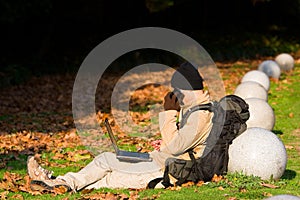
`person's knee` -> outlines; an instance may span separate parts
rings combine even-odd
[[[97,166],[101,166],[106,168],[109,167],[108,162],[108,161],[113,159],[117,156],[114,153],[110,152],[104,152],[95,157],[93,161],[94,161],[94,162]]]
[[[104,157],[107,158],[114,156],[115,154],[111,152],[104,152],[95,157],[95,159]]]

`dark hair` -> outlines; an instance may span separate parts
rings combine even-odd
[[[178,88],[184,90],[202,90],[203,88],[203,79],[200,75],[198,71],[193,65],[188,62],[184,62],[184,63],[180,65],[180,67],[176,70],[171,79],[171,86],[174,88]]]

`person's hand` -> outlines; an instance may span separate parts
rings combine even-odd
[[[175,96],[172,92],[168,92],[164,98],[164,102],[163,107],[164,105],[164,110],[174,110],[179,111],[180,109],[179,101],[178,100],[176,96],[176,94]]]
[[[152,142],[151,141],[151,145],[155,150],[159,151],[160,149],[160,145],[161,147],[162,140],[156,140]]]

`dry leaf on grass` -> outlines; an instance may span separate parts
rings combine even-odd
[[[133,191],[131,191],[130,194],[129,198],[130,200],[134,200],[139,199],[139,191],[137,190]]]
[[[294,146],[290,145],[285,145],[285,148],[288,149],[294,149]]]
[[[237,198],[235,197],[229,197],[228,200],[237,200]]]
[[[239,191],[239,192],[244,193],[248,192],[247,191],[245,188],[241,188]]]
[[[124,199],[123,196],[125,195],[114,194],[110,192],[106,193],[99,193],[87,195],[82,195],[83,200],[84,199],[93,200],[113,200]],[[127,195],[126,198],[128,199]]]
[[[16,194],[11,197],[11,198],[15,200],[22,200],[25,198],[20,194]]]
[[[106,194],[105,199],[110,200],[117,200],[118,198],[118,196],[114,194],[109,192],[109,193]]]
[[[172,186],[174,187],[169,187],[166,189],[173,191],[177,191],[181,190],[182,187],[178,186]]]
[[[9,194],[9,191],[4,191],[0,193],[0,198],[3,199],[7,199],[7,195]]]
[[[67,188],[63,186],[59,186],[61,187],[55,187],[53,193],[56,194],[63,194],[67,192],[68,192]]]
[[[126,194],[122,194],[124,193],[120,194],[119,193],[119,198],[118,199],[122,200],[129,199],[128,195]]]
[[[263,196],[268,197],[274,196],[270,193],[268,192],[267,192],[263,192]]]
[[[181,185],[183,187],[187,187],[194,186],[196,184],[194,182],[190,181]]]
[[[219,186],[218,189],[219,190],[223,191],[225,189],[221,186]]]
[[[214,175],[211,181],[214,182],[218,182],[222,180],[223,178],[223,176],[214,174]]]
[[[200,181],[195,185],[198,186],[202,186],[205,182],[204,181]]]
[[[280,187],[272,184],[265,183],[261,183],[261,185],[265,187],[274,189]]]

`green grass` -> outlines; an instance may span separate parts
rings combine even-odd
[[[300,150],[295,147],[300,147],[300,131],[294,131],[300,128],[300,100],[300,75],[300,65],[297,65],[295,69],[292,73],[283,73],[279,82],[271,82],[271,87],[269,93],[269,103],[274,110],[276,118],[276,123],[274,129],[274,133],[282,140],[285,145],[291,148],[287,148],[288,160],[286,171],[280,180],[263,181],[256,177],[252,176],[247,176],[240,174],[227,174],[226,180],[216,183],[210,183],[200,186],[202,187],[192,186],[175,190],[168,190],[160,189],[139,191],[139,199],[152,199],[156,198],[161,199],[212,199],[216,200],[227,199],[234,197],[237,199],[264,199],[271,195],[288,194],[300,196]],[[79,199],[86,195],[83,192],[54,196],[50,194],[35,196],[22,192],[14,193],[10,192],[7,196],[11,197],[16,194],[21,194],[24,199],[61,199],[65,198],[72,199]],[[69,166],[64,168],[56,167],[51,167],[47,168],[54,171],[56,175],[63,174],[69,171],[78,171],[81,166],[85,166],[92,159],[81,160],[76,164],[70,162]],[[26,173],[26,156],[19,156],[20,160],[8,161],[9,171],[25,175]],[[94,191],[90,194],[103,192],[104,193],[111,192],[115,194],[128,194],[132,191],[126,190],[99,189]],[[62,160],[51,160],[51,152],[44,152],[41,157],[55,163],[65,164],[68,161]],[[276,186],[276,188],[269,188],[261,185],[262,182]],[[6,169],[0,169],[0,177],[2,177]],[[73,149],[63,149],[62,152],[75,150]]]

